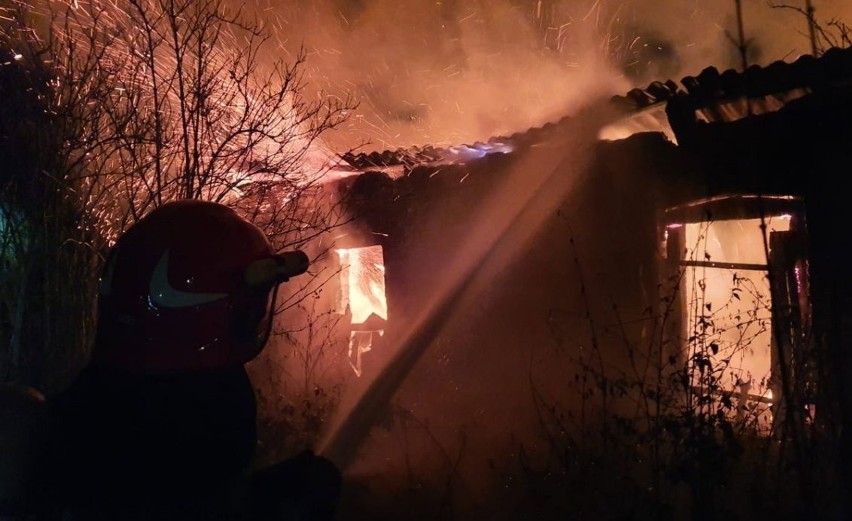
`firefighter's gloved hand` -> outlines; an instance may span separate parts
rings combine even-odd
[[[246,269],[244,274],[245,282],[252,288],[267,288],[280,283],[288,281],[291,277],[299,275],[307,271],[310,263],[309,259],[303,251],[282,252],[275,255],[252,262]]]
[[[316,455],[311,451],[304,451],[295,457],[258,472],[253,476],[250,494],[250,521],[282,521],[286,520],[315,521],[331,521],[341,494],[342,476],[338,468],[329,460]]]

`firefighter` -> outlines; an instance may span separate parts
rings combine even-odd
[[[308,260],[303,252],[276,254],[264,234],[227,207],[214,203],[188,200],[164,204],[134,225],[120,238],[107,259],[100,285],[96,338],[91,362],[71,388],[53,401],[52,458],[57,464],[53,489],[66,519],[255,519],[328,518],[340,486],[339,474],[332,464],[309,453],[252,476],[248,473],[256,442],[256,406],[254,392],[243,365],[261,353],[271,331],[272,311],[278,284],[307,270]],[[313,483],[324,490],[312,491]]]

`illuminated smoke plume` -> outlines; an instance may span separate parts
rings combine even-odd
[[[399,2],[375,0],[362,2],[315,2],[308,8],[295,2],[279,2],[273,5],[284,21],[279,33],[290,47],[304,42],[311,53],[309,60],[310,81],[318,88],[340,93],[353,92],[362,104],[339,137],[344,148],[369,139],[369,147],[377,149],[417,144],[456,145],[528,128],[573,111],[590,92],[616,93],[629,85],[619,80],[595,47],[593,32],[588,24],[580,24],[572,36],[583,45],[562,54],[548,51],[540,45],[541,36],[531,21],[529,8],[505,1],[487,2]]]
[[[615,94],[657,79],[679,78],[700,72],[704,67],[738,68],[739,56],[730,35],[736,34],[734,0],[710,2],[691,0],[444,0],[325,0],[306,3],[292,0],[266,0],[260,7],[265,17],[276,17],[277,32],[286,53],[304,43],[309,50],[309,80],[315,88],[339,95],[352,92],[362,103],[343,132],[336,135],[337,147],[345,149],[367,139],[372,150],[417,144],[448,145],[466,143],[515,132],[571,114],[589,96]],[[775,9],[762,2],[744,2],[744,19],[751,63],[764,64],[781,59],[791,60],[811,50],[803,15],[789,9]],[[852,6],[840,0],[814,0],[817,19],[824,24],[835,18],[848,20],[852,15]]]

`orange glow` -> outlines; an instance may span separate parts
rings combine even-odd
[[[385,285],[383,252],[381,246],[370,246],[368,247],[336,250],[342,267],[341,276],[340,313],[349,307],[351,315],[351,324],[363,324],[373,314],[386,321],[388,317]]]
[[[372,317],[387,321],[388,316],[385,286],[383,251],[381,246],[370,246],[368,247],[336,250],[341,264],[341,287],[338,312],[345,313],[347,309],[351,315],[350,325],[366,324]],[[367,330],[362,327],[351,331],[348,350],[348,357],[350,365],[357,376],[362,375],[362,355],[372,350],[375,340],[384,334],[383,329]]]
[[[349,363],[356,375],[360,377],[362,373],[362,355],[367,352],[371,351],[373,346],[374,340],[376,336],[381,337],[384,333],[383,329],[376,331],[351,331],[348,352]]]
[[[685,297],[688,308],[687,332],[689,356],[706,356],[719,376],[718,384],[722,390],[734,393],[738,403],[736,414],[740,418],[747,410],[761,432],[771,424],[771,410],[765,405],[772,402],[771,381],[772,353],[772,319],[770,289],[766,266],[767,261],[759,219],[740,219],[709,222],[688,223],[684,226],[686,249],[684,260],[696,264],[684,266]],[[790,216],[777,216],[767,219],[767,233],[788,231],[790,227]],[[704,371],[696,370],[693,374],[696,386],[706,384]]]
[[[598,137],[603,140],[612,141],[624,139],[641,132],[662,132],[670,142],[677,144],[677,140],[665,113],[665,103],[658,103],[652,106],[624,117],[615,122],[603,127],[599,132]]]

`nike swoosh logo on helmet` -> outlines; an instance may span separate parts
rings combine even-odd
[[[154,304],[159,307],[174,308],[182,308],[195,306],[210,303],[227,297],[227,293],[197,293],[185,292],[172,287],[168,279],[168,267],[169,251],[166,250],[158,262],[151,277],[149,292],[150,297]]]

